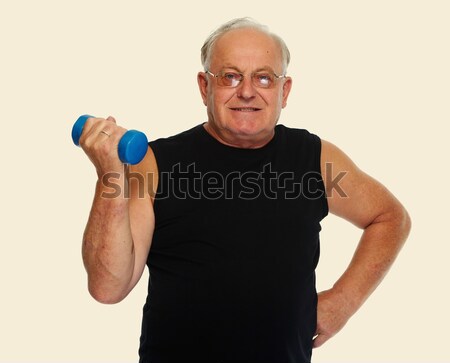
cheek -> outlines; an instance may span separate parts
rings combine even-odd
[[[259,96],[267,106],[273,109],[281,106],[283,101],[283,94],[281,91],[277,90],[266,90],[269,92],[261,92],[260,91]]]
[[[215,94],[211,92],[209,100],[210,104],[216,111],[220,112],[226,110],[228,102],[233,98],[233,95],[228,94],[221,92],[216,92]]]

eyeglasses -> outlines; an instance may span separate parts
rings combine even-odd
[[[218,86],[223,87],[235,88],[241,83],[245,76],[242,73],[230,71],[222,71],[216,74],[214,74],[208,70],[206,70],[205,73],[209,74],[217,79]],[[262,88],[266,89],[271,88],[275,85],[276,80],[287,77],[284,74],[279,76],[272,72],[266,71],[259,71],[251,74],[251,79],[254,86],[258,88]]]

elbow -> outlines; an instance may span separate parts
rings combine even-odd
[[[401,205],[396,214],[397,216],[396,221],[397,219],[397,226],[399,233],[400,240],[404,243],[408,237],[412,227],[412,221],[410,216],[406,209],[402,206]]]
[[[403,209],[403,223],[402,221],[403,228],[405,235],[405,241],[408,236],[411,230],[412,226],[412,221],[410,216],[406,209]]]
[[[109,305],[117,304],[123,300],[123,298],[121,298],[111,295],[102,294],[94,293],[90,292],[90,295],[98,302],[102,304]]]
[[[100,303],[109,305],[116,304],[124,300],[128,293],[125,293],[123,290],[110,288],[96,285],[88,282],[88,289],[89,293],[96,301]]]

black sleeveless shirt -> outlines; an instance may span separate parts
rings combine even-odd
[[[319,138],[305,130],[291,129],[280,125],[276,126],[274,138],[260,149],[241,149],[224,145],[208,134],[202,124],[178,135],[148,143],[155,154],[159,173],[159,179],[154,208],[156,225],[147,264],[150,272],[147,301],[144,307],[140,349],[140,362],[189,361],[293,362],[298,363],[311,362],[312,338],[315,333],[317,296],[315,286],[315,269],[318,262],[320,221],[328,214],[328,208],[320,168],[321,143]]]

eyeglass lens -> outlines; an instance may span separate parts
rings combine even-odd
[[[245,75],[235,72],[222,72],[217,75],[218,85],[224,87],[237,87],[242,81]],[[258,72],[251,75],[252,82],[255,87],[262,88],[269,88],[273,86],[275,81],[275,75],[268,72]]]

